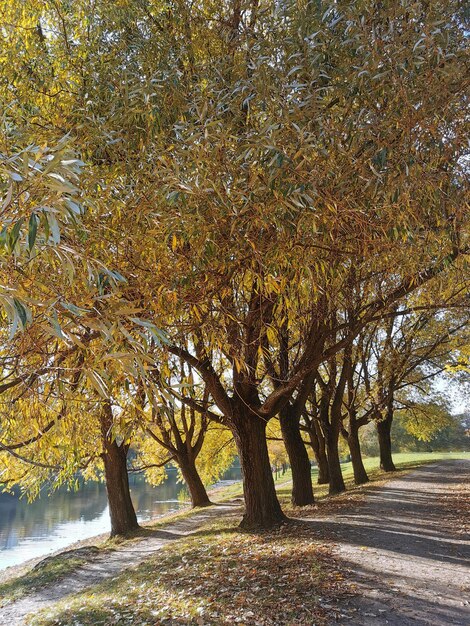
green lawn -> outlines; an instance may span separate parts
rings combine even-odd
[[[406,453],[397,453],[393,455],[394,462],[398,470],[403,470],[412,469],[422,464],[448,459],[470,459],[470,452],[408,452]],[[212,495],[213,499],[222,501],[243,496],[242,485],[240,481],[229,486],[214,490]],[[365,467],[371,479],[387,476],[387,474],[381,471],[379,467],[379,457],[367,457],[363,459]],[[281,495],[289,492],[292,477],[290,469],[287,472],[275,479],[276,488]],[[328,490],[328,485],[316,485],[318,473],[317,468],[312,468],[312,479],[314,483],[314,489],[316,497],[321,497],[327,494]],[[351,462],[342,463],[342,471],[347,487],[353,487],[353,471]]]

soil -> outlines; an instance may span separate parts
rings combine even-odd
[[[468,532],[470,493],[470,461],[444,461],[422,467],[381,487],[369,486],[364,502],[353,510],[326,520],[329,535],[335,540],[336,565],[344,573],[350,592],[335,606],[336,616],[332,623],[353,626],[431,626],[470,625],[470,536]]]

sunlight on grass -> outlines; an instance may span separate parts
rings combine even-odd
[[[397,470],[411,469],[422,464],[450,459],[470,459],[470,452],[410,452],[408,453],[395,453],[393,457]],[[235,498],[243,498],[242,482],[238,482],[214,491],[212,496],[219,501],[226,501]],[[371,481],[378,478],[393,478],[394,473],[386,473],[379,469],[380,460],[379,457],[366,457],[364,460],[364,465]],[[277,491],[281,495],[290,492],[292,476],[290,468],[284,475],[280,475],[275,481]],[[328,485],[317,485],[318,470],[315,466],[312,470],[312,478],[314,485],[315,497],[324,497],[328,492]],[[347,487],[353,487],[353,471],[351,462],[346,462],[341,465],[344,479]]]
[[[234,525],[237,520],[232,518],[209,525],[194,535],[167,546],[154,557],[116,579],[94,587],[91,593],[80,594],[31,619],[29,624],[36,626],[69,625],[93,626],[106,624],[149,626],[155,624],[222,624],[227,623],[264,624],[274,609],[281,623],[304,625],[323,622],[319,599],[325,592],[326,579],[323,564],[328,554],[309,529],[287,527],[275,533],[251,535],[239,531]]]

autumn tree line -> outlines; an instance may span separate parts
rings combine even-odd
[[[6,489],[18,485],[30,495],[74,480],[78,473],[88,479],[105,477],[113,534],[125,534],[138,526],[129,491],[128,471],[143,471],[151,482],[159,483],[169,462],[177,465],[196,507],[210,503],[205,486],[217,478],[237,454],[242,468],[245,506],[243,528],[268,528],[285,521],[272,476],[267,439],[282,439],[292,471],[292,502],[299,507],[314,502],[310,456],[319,466],[319,479],[333,495],[345,490],[338,444],[346,441],[358,485],[369,480],[361,458],[360,432],[368,423],[376,424],[382,469],[394,471],[390,429],[396,410],[404,411],[423,440],[445,424],[445,409],[429,394],[433,379],[443,372],[468,377],[469,264],[468,141],[468,16],[461,1],[244,1],[76,0],[5,0],[0,11],[0,151],[1,279],[0,481]]]

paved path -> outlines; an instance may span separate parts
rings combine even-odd
[[[339,605],[340,618],[331,623],[353,626],[470,626],[470,541],[462,522],[469,520],[470,461],[446,461],[423,467],[401,478],[392,480],[383,487],[372,487],[368,489],[365,503],[353,511],[328,520],[327,533],[331,530],[336,544],[335,552],[341,569],[347,570],[346,579],[356,585],[356,594]]]
[[[229,504],[214,506],[202,509],[189,517],[169,523],[160,530],[150,531],[144,539],[129,543],[115,551],[106,553],[81,567],[59,582],[38,591],[0,609],[0,626],[23,626],[27,623],[26,616],[37,612],[70,595],[84,590],[104,580],[121,574],[123,570],[135,566],[147,559],[169,542],[198,531],[206,523],[226,515],[240,513],[239,505]]]

